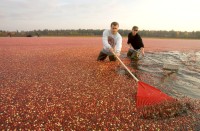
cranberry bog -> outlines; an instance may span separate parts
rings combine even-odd
[[[126,72],[122,73],[122,68],[119,62],[109,62],[108,59],[103,62],[96,61],[102,46],[102,41],[100,37],[51,37],[11,38],[8,37],[4,38],[0,38],[0,130],[96,130],[176,130],[200,130],[200,90],[199,86],[200,60],[200,40],[161,39],[152,39],[144,38],[146,55],[155,60],[165,62],[169,61],[179,63],[181,69],[177,72],[173,73],[162,70],[159,65],[145,59],[140,60],[136,68],[132,65],[130,61],[126,56],[127,49],[123,45],[121,59],[135,74],[139,79],[157,87],[167,94],[180,100],[185,105],[182,111],[175,105],[163,115],[158,115],[167,106],[158,107],[159,112],[151,110],[137,111],[135,103],[135,92],[136,82]],[[122,44],[126,44],[126,39],[125,37]]]

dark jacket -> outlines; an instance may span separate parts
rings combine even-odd
[[[135,49],[140,49],[142,46],[144,49],[144,45],[142,40],[139,34],[136,34],[134,37],[132,34],[132,32],[128,34],[128,39],[127,44],[130,43],[131,43],[132,47]]]

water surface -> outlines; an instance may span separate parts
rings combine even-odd
[[[180,97],[187,96],[193,98],[200,98],[200,51],[189,51],[185,52],[181,51],[167,51],[163,52],[146,52],[145,57],[141,57],[141,58],[138,62],[132,61],[128,66],[133,68],[137,70],[136,71],[135,75],[142,81],[162,90],[164,92],[175,97]],[[175,70],[169,67],[169,70],[162,69],[164,65],[169,64],[170,64],[173,68],[173,66],[177,66],[179,70]],[[126,54],[125,53],[121,56],[125,58]]]

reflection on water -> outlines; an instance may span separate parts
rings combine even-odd
[[[188,97],[195,98],[200,98],[200,51],[196,52],[193,51],[189,52],[185,52],[173,51],[171,52],[147,52],[145,57],[144,57],[138,61],[132,61],[129,66],[129,68],[131,67],[137,70],[136,74],[138,78],[139,79],[144,82],[156,87],[160,89],[164,92],[175,97],[190,96]],[[164,64],[171,64],[178,65],[178,69],[177,71],[171,70],[164,70],[163,67]],[[126,58],[121,58],[124,59],[128,59]]]

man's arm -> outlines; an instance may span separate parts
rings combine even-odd
[[[144,47],[142,47],[141,50],[143,57],[145,55],[144,51]]]
[[[130,34],[128,34],[128,38],[127,43],[128,44],[131,49],[132,47],[130,38]]]
[[[120,36],[117,40],[116,44],[115,53],[119,56],[121,51],[122,45],[122,37]]]
[[[140,46],[144,48],[144,46],[141,36],[138,35],[138,42],[142,45]]]
[[[109,35],[107,30],[104,30],[102,40],[104,48],[110,50],[112,48],[110,44],[108,42],[108,37]]]
[[[130,34],[128,34],[128,38],[127,43],[129,45],[131,45],[130,36]]]
[[[144,50],[144,45],[141,37],[139,35],[139,43],[140,41],[142,48],[141,46],[141,50],[143,57],[145,55]]]

